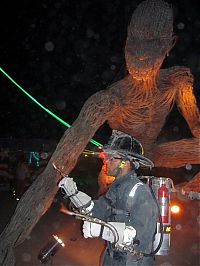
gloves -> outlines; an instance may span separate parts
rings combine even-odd
[[[77,188],[76,184],[73,180],[73,178],[65,177],[59,182],[58,186],[63,189],[63,191],[70,199],[73,204],[76,208],[82,208],[87,207],[85,212],[87,213],[90,212],[94,204],[91,200],[91,197],[86,194],[83,192],[77,190]]]
[[[111,226],[113,228],[114,226],[114,231],[117,232],[118,238],[116,235],[117,243],[119,244],[126,245],[130,245],[133,241],[136,235],[136,230],[131,226],[126,226],[126,224],[125,223],[115,222],[108,222],[107,224]],[[99,224],[86,221],[84,221],[83,228],[83,233],[85,238],[89,238],[98,237],[100,236],[101,229],[101,225]],[[115,240],[112,230],[105,226],[103,228],[103,232],[101,237],[105,240],[113,243]]]
[[[69,197],[77,193],[78,193],[77,187],[75,181],[74,183],[73,178],[65,177],[59,182],[58,186],[62,188],[63,188],[64,191],[67,196]]]

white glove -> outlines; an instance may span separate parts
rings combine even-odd
[[[58,186],[64,190],[65,194],[69,197],[72,195],[76,194],[78,192],[76,184],[73,180],[73,178],[65,177],[59,182]]]
[[[118,239],[117,243],[119,244],[126,245],[130,245],[134,239],[136,235],[136,230],[131,226],[126,226],[126,224],[125,223],[115,222],[109,222],[106,224],[113,226],[114,228],[117,232],[118,237],[116,236]],[[86,221],[84,221],[83,228],[83,233],[85,238],[90,238],[99,237],[100,235],[101,229],[101,225],[99,224]],[[109,228],[104,226],[102,235],[102,239],[113,243],[115,239],[114,235],[113,234],[113,230],[109,229]]]
[[[65,177],[59,182],[58,186],[63,189],[65,193],[70,199],[73,204],[76,208],[80,208],[87,207],[85,210],[86,213],[90,212],[92,209],[94,204],[91,200],[91,197],[89,196],[85,193],[77,190],[77,188],[76,184],[73,180],[73,178]]]

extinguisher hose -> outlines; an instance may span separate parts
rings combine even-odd
[[[143,256],[147,256],[146,257],[150,256],[154,256],[159,250],[162,244],[163,240],[163,226],[161,214],[157,199],[156,199],[155,195],[151,186],[149,186],[150,188],[150,190],[154,200],[155,200],[158,210],[158,215],[160,227],[160,233],[161,231],[160,238],[158,245],[155,250],[150,253],[143,253]]]

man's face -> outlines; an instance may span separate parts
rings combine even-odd
[[[121,164],[122,159],[121,155],[117,154],[118,153],[114,154],[107,154],[106,152],[104,159],[104,163],[106,166],[106,173],[108,176],[112,176],[116,177],[118,174],[119,168],[120,162]]]

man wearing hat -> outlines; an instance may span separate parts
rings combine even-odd
[[[60,181],[59,186],[63,189],[73,204],[80,212],[95,218],[93,222],[85,221],[83,225],[83,233],[85,238],[101,238],[107,241],[107,247],[104,253],[103,260],[103,265],[149,265],[154,265],[154,258],[153,245],[158,213],[156,202],[148,185],[142,182],[135,172],[141,166],[152,168],[153,164],[150,160],[143,156],[143,149],[141,143],[131,136],[113,129],[113,133],[107,145],[103,146],[104,158],[104,163],[106,163],[106,168],[107,174],[115,177],[115,180],[105,195],[103,195],[96,200],[92,200],[91,197],[82,192],[77,190],[76,184],[71,177],[65,177]],[[103,222],[98,222],[98,218]]]

